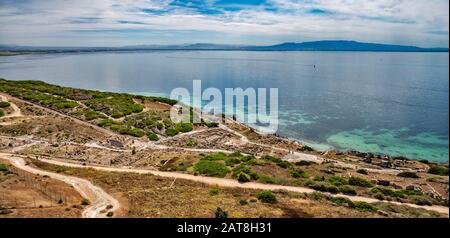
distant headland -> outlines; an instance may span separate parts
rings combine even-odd
[[[211,50],[244,51],[357,51],[380,52],[448,52],[449,48],[423,48],[414,46],[387,44],[361,42],[345,40],[325,40],[323,41],[316,41],[296,43],[297,42],[288,42],[274,45],[264,46],[238,45],[215,44],[203,43],[172,45],[139,45],[116,47],[62,47],[40,46],[28,46],[6,45],[0,45],[0,52],[25,53],[62,53],[85,52],[120,51],[158,50]]]

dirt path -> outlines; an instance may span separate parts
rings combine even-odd
[[[113,212],[120,208],[120,203],[114,198],[108,194],[102,189],[94,185],[87,180],[79,178],[50,172],[34,168],[27,165],[26,164],[23,158],[16,156],[8,154],[0,154],[1,158],[10,161],[12,165],[20,169],[34,174],[43,175],[47,175],[54,179],[62,181],[73,186],[75,190],[79,192],[82,197],[88,199],[92,203],[83,211],[82,216],[85,218],[93,218],[106,217],[106,213],[101,213],[102,210],[106,209],[106,206],[111,205],[113,206],[109,211]]]
[[[146,174],[150,173],[158,176],[189,180],[204,183],[210,185],[215,185],[223,187],[228,187],[252,189],[269,190],[275,191],[278,190],[283,190],[301,193],[311,193],[316,191],[309,188],[289,186],[255,183],[257,182],[240,183],[236,180],[230,179],[209,177],[197,176],[174,172],[167,172],[155,170],[123,168],[116,168],[96,166],[78,164],[65,162],[57,160],[40,158],[41,161],[51,164],[77,168],[91,168],[103,171],[116,172],[129,172],[142,174]],[[392,201],[381,201],[377,199],[367,197],[340,195],[335,195],[329,194],[332,196],[346,197],[352,201],[361,201],[370,203],[379,202],[384,202],[399,205],[404,205],[416,208],[422,208],[427,210],[434,211],[444,214],[449,215],[449,208],[442,206],[420,206],[415,204],[394,202]],[[9,154],[0,153],[0,157],[5,158],[16,158],[16,156]]]
[[[19,117],[23,116],[19,107],[13,103],[8,100],[8,96],[4,95],[5,94],[0,94],[0,97],[1,101],[5,101],[10,103],[10,106],[13,111],[13,112],[8,114],[8,115],[3,116],[2,118],[10,118]]]

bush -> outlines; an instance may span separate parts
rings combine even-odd
[[[202,174],[214,177],[225,177],[229,170],[226,166],[220,163],[214,161],[204,160],[200,160],[194,167],[196,171]]]
[[[277,202],[277,200],[275,194],[271,191],[267,190],[265,191],[259,192],[256,197],[262,202],[265,203],[270,203],[272,204]]]
[[[413,195],[415,196],[411,196],[410,199],[412,199],[413,203],[414,203],[421,206],[429,206],[433,205],[433,201],[430,199],[424,196],[419,196]]]
[[[313,182],[308,184],[307,185],[307,186],[315,190],[323,192],[327,192],[332,193],[334,194],[339,193],[339,189],[335,185],[329,184],[325,182]]]
[[[364,169],[359,169],[358,168],[357,173],[365,175],[368,175],[368,171]]]
[[[123,127],[125,128],[120,128],[119,131],[122,134],[129,135],[135,137],[142,137],[146,134],[145,133],[143,130],[136,128],[131,128]]]
[[[106,216],[109,217],[113,217],[114,213],[111,211],[107,213]]]
[[[183,122],[176,124],[176,130],[183,133],[189,132],[193,130],[193,124],[191,123],[181,123]]]
[[[10,103],[5,101],[0,101],[0,108],[5,108],[10,107]]]
[[[335,186],[340,186],[347,185],[348,183],[347,179],[336,176],[333,176],[327,179],[327,181],[331,184]]]
[[[275,184],[276,182],[275,178],[271,176],[263,174],[261,174],[260,173],[259,178],[258,180],[262,183],[269,184]]]
[[[147,138],[148,136],[149,140],[154,141],[158,141],[159,139],[159,138],[156,134],[152,132],[148,132],[147,134]]]
[[[91,204],[91,202],[87,199],[84,198],[83,200],[82,198],[81,205],[86,206]]]
[[[241,205],[248,205],[248,202],[245,200],[240,200],[239,203]]]
[[[226,212],[219,207],[218,207],[215,212],[215,218],[228,218],[228,216],[227,212]]]
[[[291,170],[290,173],[292,177],[297,178],[308,178],[309,176],[309,174],[301,170],[295,169],[297,170]]]
[[[347,185],[345,185],[341,187],[340,190],[343,194],[353,196],[357,195],[357,191],[351,186]]]
[[[247,174],[243,172],[241,172],[238,177],[238,181],[241,183],[245,183],[251,181],[251,179],[250,175]]]
[[[233,178],[237,178],[239,177],[241,173],[245,173],[245,174],[249,175],[252,180],[256,180],[260,177],[259,176],[256,172],[252,171],[250,167],[243,165],[239,165],[233,169],[232,176]]]
[[[314,162],[308,161],[299,161],[294,163],[296,164],[294,165],[299,166],[309,166],[315,164]]]
[[[311,147],[306,145],[305,145],[300,149],[303,151],[309,151],[310,152],[315,150]]]
[[[351,177],[348,182],[349,184],[354,186],[365,187],[369,188],[373,187],[373,184],[370,182],[362,178],[356,177]]]
[[[438,175],[444,176],[448,176],[449,174],[449,168],[443,166],[435,165],[431,165],[429,171],[428,169],[428,173]]]
[[[286,168],[284,169],[292,167],[292,163],[291,163],[287,161],[282,161],[276,164],[278,165],[278,166],[282,168]]]
[[[178,134],[179,133],[178,130],[172,128],[168,128],[167,130],[166,128],[165,134],[170,137],[172,137]]]
[[[240,163],[240,160],[235,158],[230,158],[226,160],[226,165],[229,166],[235,165]]]
[[[0,109],[0,117],[2,117],[6,114],[5,113],[4,111]]]
[[[379,209],[375,206],[366,202],[358,201],[354,202],[350,205],[351,208],[363,211],[367,211],[374,212],[378,210]]]
[[[386,188],[377,187],[373,188],[372,187],[371,192],[374,194],[383,194],[381,195],[397,198],[404,198],[406,197],[404,193],[400,191],[394,191],[390,189]]]
[[[219,194],[220,192],[221,191],[217,188],[213,188],[209,190],[209,195],[214,196]]]
[[[416,173],[407,171],[403,171],[405,172],[400,172],[400,173],[396,175],[400,177],[411,178],[420,178]]]
[[[3,164],[0,164],[0,171],[3,172],[8,172],[9,171],[7,165]]]
[[[336,196],[337,197],[331,197],[330,200],[331,202],[341,206],[349,206],[347,207],[353,206],[353,202],[349,199],[344,197],[340,197]]]

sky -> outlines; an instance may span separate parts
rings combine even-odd
[[[297,42],[321,40],[352,40],[368,42],[413,45],[424,47],[449,47],[449,0],[204,0],[47,0],[0,0],[0,44],[6,44],[36,46],[93,46],[160,45],[195,43],[235,44],[240,45],[268,45],[286,42]]]

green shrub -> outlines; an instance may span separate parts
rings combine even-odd
[[[443,166],[435,165],[431,165],[428,171],[428,173],[438,175],[444,176],[448,176],[449,174],[449,168]]]
[[[250,175],[247,174],[243,172],[241,172],[238,176],[238,181],[241,183],[245,183],[251,181],[251,179]]]
[[[409,198],[410,199],[411,199],[413,203],[422,206],[429,206],[433,205],[433,201],[430,198],[423,196],[414,195]]]
[[[275,178],[271,176],[263,174],[259,174],[259,179],[258,179],[261,183],[270,184],[275,184],[276,182]]]
[[[308,161],[302,161],[304,160],[296,162],[295,161],[295,165],[298,166],[309,166],[315,164],[314,162]]]
[[[111,211],[110,211],[105,215],[108,217],[113,217],[114,213]]]
[[[183,122],[176,124],[176,128],[175,129],[180,132],[184,133],[189,132],[193,130],[193,124],[191,123],[181,123]]]
[[[373,187],[373,184],[370,182],[362,178],[356,177],[354,177],[354,176],[350,178],[348,182],[349,184],[354,186],[365,187],[369,188]]]
[[[10,103],[5,101],[0,101],[0,108],[5,108],[10,107]]]
[[[178,130],[172,128],[168,128],[167,130],[166,128],[165,134],[170,137],[172,137],[178,134],[179,133]]]
[[[335,186],[340,186],[347,185],[348,183],[347,179],[336,176],[333,176],[327,179],[327,181],[331,184]]]
[[[142,137],[146,134],[145,133],[143,130],[136,128],[130,128],[122,127],[124,128],[120,128],[119,132],[122,134],[129,135],[135,137]]]
[[[210,123],[206,123],[206,125],[208,128],[212,128],[220,126],[219,125],[219,123],[213,122],[208,122]]]
[[[334,196],[336,197],[331,197],[330,200],[332,203],[342,206],[346,206],[349,207],[353,206],[353,202],[349,199],[344,197]]]
[[[248,205],[248,204],[247,200],[240,200],[239,203],[241,205]]]
[[[413,178],[420,178],[416,173],[407,171],[403,171],[405,172],[401,172],[396,175],[400,177]]]
[[[386,196],[397,198],[404,198],[406,197],[404,193],[400,191],[396,191],[386,188],[378,187],[374,187],[376,188],[372,188],[371,191],[374,194],[378,194],[376,193],[382,194]]]
[[[213,188],[209,190],[209,195],[214,196],[218,195],[220,192],[221,191],[217,188]]]
[[[156,134],[152,132],[148,132],[147,134],[147,138],[148,137],[150,141],[158,141],[159,139],[159,138]]]
[[[232,177],[234,178],[238,178],[241,173],[245,173],[245,174],[249,175],[252,180],[256,180],[260,177],[259,176],[256,172],[252,171],[250,167],[244,165],[240,165],[236,167],[232,170]]]
[[[263,156],[262,155],[261,159],[271,161],[275,163],[278,163],[282,161],[280,158],[275,157],[267,155]]]
[[[240,160],[236,158],[230,158],[226,160],[226,165],[229,166],[235,165],[240,163]]]
[[[226,166],[220,163],[214,161],[204,160],[200,160],[199,162],[194,165],[195,170],[201,174],[202,174],[214,177],[225,177],[229,170]]]
[[[6,114],[5,113],[1,108],[0,110],[0,117],[2,117]]]
[[[292,163],[291,163],[287,161],[281,161],[277,163],[278,166],[282,168],[289,168],[293,166]]]
[[[368,171],[364,169],[359,169],[358,168],[357,173],[365,175],[368,175]]]
[[[307,186],[315,190],[323,192],[327,192],[335,194],[340,192],[337,186],[324,182],[310,182],[312,183],[308,183]]]
[[[255,197],[259,198],[257,199],[264,203],[272,203],[272,204],[277,202],[276,196],[275,195],[272,191],[266,190],[267,191],[263,191],[256,194],[258,195]]]
[[[309,176],[310,175],[302,170],[296,169],[293,170],[290,170],[290,173],[292,177],[297,178],[308,178]]]
[[[353,187],[348,185],[345,185],[341,187],[340,186],[340,190],[343,194],[353,196],[357,195],[357,192]]]
[[[351,208],[359,210],[364,211],[374,212],[378,210],[379,209],[375,206],[366,202],[358,201],[354,202],[350,205]]]
[[[0,164],[0,171],[3,172],[8,172],[9,170],[7,166],[7,165],[4,164]]]

